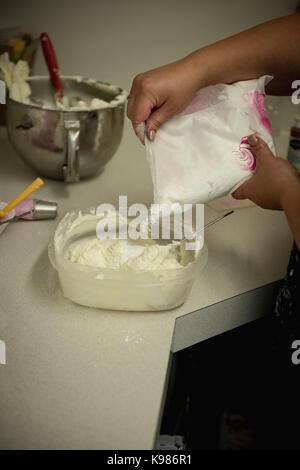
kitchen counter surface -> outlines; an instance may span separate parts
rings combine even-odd
[[[199,274],[186,303],[173,311],[150,313],[129,313],[98,310],[73,304],[62,296],[56,273],[48,261],[47,246],[59,220],[69,209],[96,205],[102,202],[117,203],[119,194],[128,194],[128,204],[135,202],[151,203],[152,193],[151,183],[143,148],[137,141],[126,122],[124,139],[118,151],[100,176],[69,186],[57,181],[45,180],[46,184],[36,194],[37,198],[57,201],[59,205],[59,218],[54,221],[18,222],[9,226],[0,236],[1,278],[0,287],[0,339],[6,343],[7,365],[0,365],[0,448],[47,449],[153,449],[163,397],[176,319],[183,321],[193,312],[209,326],[205,339],[221,332],[218,324],[211,323],[202,309],[277,280],[284,276],[292,241],[284,214],[254,207],[242,209],[207,231],[208,261],[204,270]],[[0,128],[0,200],[10,200],[37,176],[19,160],[7,139],[5,128]],[[233,327],[225,308],[222,320],[222,332]],[[209,208],[205,208],[206,222],[219,215]],[[240,324],[246,321],[241,310]],[[184,345],[189,345],[189,338],[185,338]]]

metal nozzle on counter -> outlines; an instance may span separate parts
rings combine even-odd
[[[57,203],[49,201],[38,200],[34,200],[34,204],[32,216],[32,220],[51,219],[57,218],[56,217],[58,213],[58,207]]]

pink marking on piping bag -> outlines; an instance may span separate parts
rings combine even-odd
[[[186,115],[194,113],[202,109],[204,109],[210,106],[211,102],[211,96],[207,94],[201,93],[196,95],[195,95],[192,100],[182,113],[182,115]]]
[[[272,136],[272,131],[271,127],[270,122],[266,114],[265,105],[265,94],[257,91],[251,91],[253,92],[248,92],[243,95],[244,98],[247,102],[250,108],[254,110],[260,121],[270,135]]]
[[[246,171],[254,171],[256,167],[256,159],[254,153],[252,152],[250,144],[249,145],[247,136],[242,138],[239,145],[239,149],[238,151],[234,150],[233,153],[238,159],[241,167],[243,169]]]

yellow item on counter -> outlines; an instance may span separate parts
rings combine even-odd
[[[21,202],[34,192],[44,184],[43,180],[40,178],[38,178],[32,182],[27,188],[8,204],[4,209],[0,210],[0,218],[3,218],[9,212],[14,208]]]
[[[8,42],[8,45],[13,48],[13,61],[15,62],[21,58],[23,52],[24,52],[26,45],[26,41],[25,41],[22,39],[13,39]]]

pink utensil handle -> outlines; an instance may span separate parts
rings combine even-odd
[[[15,211],[15,215],[17,216],[29,211],[33,210],[35,205],[35,200],[33,199],[26,199],[16,206],[14,210]],[[29,214],[29,215],[22,217],[22,219],[31,220],[33,219],[33,214]]]
[[[64,96],[63,84],[59,75],[59,69],[57,60],[55,52],[50,38],[47,33],[41,33],[40,40],[43,52],[45,59],[49,72],[53,85],[56,91],[61,98]]]
[[[26,199],[17,205],[13,210],[13,216],[20,216],[25,213],[32,211],[32,213],[21,217],[22,219],[29,220],[55,219],[58,214],[58,207],[56,202],[50,201],[46,201],[34,199]],[[5,207],[6,203],[2,203],[3,204]],[[0,207],[1,203],[0,201]]]

